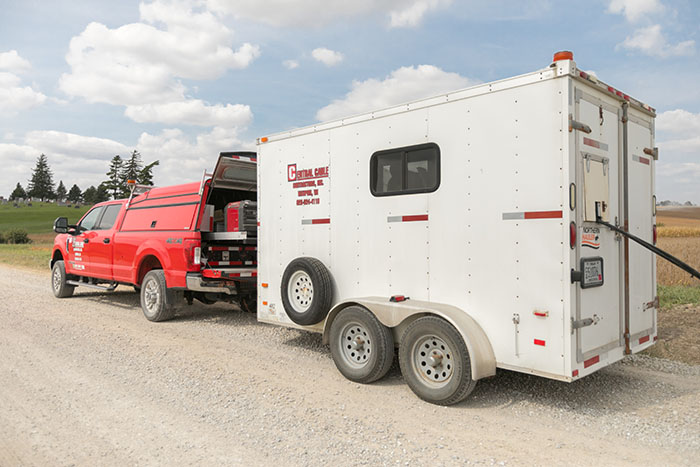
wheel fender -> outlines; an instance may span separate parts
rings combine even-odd
[[[323,342],[327,344],[331,325],[334,319],[341,310],[349,306],[358,305],[366,308],[372,312],[382,324],[390,328],[398,327],[408,323],[422,316],[433,315],[441,317],[455,327],[464,340],[470,355],[472,379],[476,380],[495,375],[496,371],[496,361],[492,346],[481,326],[465,311],[455,306],[433,302],[414,300],[409,300],[397,303],[390,301],[389,297],[365,297],[340,302],[331,309],[324,323]]]
[[[168,278],[168,271],[170,271],[171,265],[170,257],[166,249],[157,242],[148,241],[141,244],[137,250],[136,254],[134,256],[134,262],[132,270],[133,272],[132,282],[136,283],[139,270],[144,259],[148,256],[153,256],[157,258],[165,272],[166,276],[166,283]]]

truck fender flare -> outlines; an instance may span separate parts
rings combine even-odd
[[[468,349],[470,356],[472,379],[476,380],[496,375],[496,358],[489,340],[482,328],[467,312],[454,306],[440,303],[415,300],[407,300],[399,303],[391,302],[389,297],[366,297],[343,301],[335,305],[330,311],[324,323],[323,336],[323,343],[328,343],[331,323],[342,309],[352,306],[361,306],[371,311],[383,325],[400,331],[416,319],[428,315],[438,316],[450,323],[461,335]]]
[[[139,271],[143,262],[146,257],[151,256],[155,257],[159,262],[164,270],[164,271],[168,271],[171,265],[167,251],[154,242],[144,242],[139,247],[134,255],[133,274],[133,283],[136,284],[139,278],[138,277]]]

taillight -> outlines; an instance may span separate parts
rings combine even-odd
[[[655,246],[657,243],[657,227],[654,223],[652,231],[653,243]]]
[[[574,249],[576,245],[577,235],[577,230],[575,222],[572,221],[570,224],[570,249]]]
[[[184,240],[184,250],[185,258],[187,266],[187,270],[192,271],[199,271],[201,268],[201,242],[198,240]]]

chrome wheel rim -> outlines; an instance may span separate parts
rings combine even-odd
[[[436,336],[424,336],[416,341],[412,350],[414,371],[425,381],[434,386],[442,387],[448,384],[454,372],[454,354],[448,344],[442,339]]]
[[[145,284],[144,291],[144,303],[145,307],[149,314],[154,314],[157,310],[160,304],[161,297],[160,296],[160,290],[155,280],[150,280]]]
[[[62,283],[61,276],[61,272],[59,268],[60,267],[55,267],[53,272],[53,276],[52,281],[54,290],[56,291],[60,290],[61,284]]]
[[[301,270],[296,272],[291,276],[288,287],[288,296],[293,309],[297,312],[302,313],[308,311],[313,301],[313,297],[314,293],[313,284],[309,275],[304,271]]]
[[[342,329],[339,335],[339,340],[338,344],[342,350],[341,354],[346,364],[351,367],[356,368],[361,368],[367,365],[373,349],[373,343],[367,330],[363,325],[358,322],[352,322],[345,325]]]

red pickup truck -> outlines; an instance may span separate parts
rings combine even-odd
[[[256,158],[253,152],[221,153],[213,174],[204,173],[202,181],[161,188],[132,185],[130,198],[99,203],[86,213],[76,225],[69,225],[66,217],[59,217],[54,223],[55,238],[50,265],[52,269],[52,289],[57,298],[71,297],[75,288],[81,286],[110,291],[122,284],[134,286],[140,293],[141,305],[146,318],[152,321],[160,321],[172,318],[177,308],[196,299],[207,304],[222,300],[236,303],[243,309],[254,310],[256,301],[257,252],[257,220],[256,199],[257,181]]]

